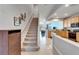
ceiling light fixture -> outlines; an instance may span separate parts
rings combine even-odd
[[[59,19],[53,19],[53,21],[59,21]]]
[[[71,5],[69,4],[65,4],[65,7],[69,7]]]

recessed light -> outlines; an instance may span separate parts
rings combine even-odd
[[[59,19],[53,19],[53,21],[59,21]]]
[[[69,4],[65,4],[65,7],[69,7],[71,5]]]

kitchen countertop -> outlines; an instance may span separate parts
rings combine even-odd
[[[53,33],[51,34],[61,39],[61,40],[65,40],[64,41],[72,44],[78,47],[79,47],[79,43],[77,42],[75,42],[69,39],[65,38],[64,38],[60,36],[55,33]]]

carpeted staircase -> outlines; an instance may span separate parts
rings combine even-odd
[[[25,51],[38,51],[39,49],[37,39],[38,26],[38,18],[33,18],[32,22],[31,23],[28,31],[25,39],[24,38],[23,46],[22,50]]]

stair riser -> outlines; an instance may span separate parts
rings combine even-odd
[[[34,26],[33,28],[32,26],[28,28],[33,29],[37,29],[39,28]]]
[[[26,37],[26,39],[36,39],[38,37]]]
[[[27,35],[25,36],[29,38],[29,36],[32,40],[32,38],[37,36],[38,35],[34,35],[30,36],[32,35]],[[27,38],[26,37],[26,39],[27,39]]]
[[[36,44],[37,40],[36,39],[34,40],[24,40],[24,42],[35,42]]]
[[[31,26],[38,26],[38,24],[31,24]]]
[[[32,43],[36,43],[38,41],[24,41],[26,42],[23,42],[28,44],[29,42],[29,44]]]
[[[36,29],[39,27],[37,26],[32,26],[28,28]]]
[[[38,24],[31,24],[31,26],[38,26]]]
[[[36,43],[23,43],[24,46],[31,46],[38,45]]]
[[[27,35],[37,35],[37,32],[31,32],[33,31],[29,32],[28,31]]]
[[[37,31],[39,29],[35,27],[34,29],[34,27],[30,27],[30,29],[28,30]]]
[[[27,32],[37,32],[37,30],[32,30],[32,29]]]
[[[25,36],[29,37],[33,36],[32,37],[34,36],[35,37],[38,35],[32,35],[34,34],[31,35],[29,34]]]
[[[28,31],[28,33],[31,33],[36,34],[38,32],[36,31]]]
[[[39,24],[36,22],[34,22],[30,24],[34,25],[32,24],[37,25]]]
[[[37,26],[39,24],[31,23],[31,26]]]
[[[32,29],[37,29],[39,27],[35,26],[32,26],[28,28]]]
[[[35,31],[39,30],[36,28],[30,28],[29,30]]]
[[[37,40],[35,39],[33,40],[24,40],[27,41],[36,41],[37,43]]]
[[[26,52],[29,51],[38,51],[40,49],[38,48],[25,48],[23,49],[21,50]]]
[[[30,23],[33,25],[38,25],[38,23]]]
[[[36,37],[26,37],[25,40],[36,40],[38,38]]]
[[[36,26],[37,28],[37,25],[31,25],[30,27]]]
[[[35,26],[39,25],[35,23],[31,23],[32,26],[37,25]]]
[[[28,37],[37,37],[35,36],[25,36]]]
[[[37,32],[29,32],[26,34],[37,34]]]
[[[39,30],[35,29],[32,29],[32,27],[29,31],[28,29],[28,32],[37,32]]]
[[[37,35],[37,32],[33,32],[31,31],[26,34],[28,35]]]
[[[36,22],[35,21],[37,22],[39,20],[34,20],[33,18],[32,22]]]
[[[29,30],[28,32],[33,32],[33,33],[38,31]]]
[[[34,21],[33,19],[32,24],[33,22],[38,23],[38,21]]]
[[[37,32],[28,32],[27,36],[29,34],[37,34]]]
[[[24,41],[38,41],[35,39],[27,39]]]
[[[26,37],[36,37],[38,35],[26,35]]]
[[[27,32],[33,32],[33,33],[38,31],[36,30],[30,30]]]
[[[27,34],[29,35],[25,35],[28,36],[38,36],[35,34]]]

